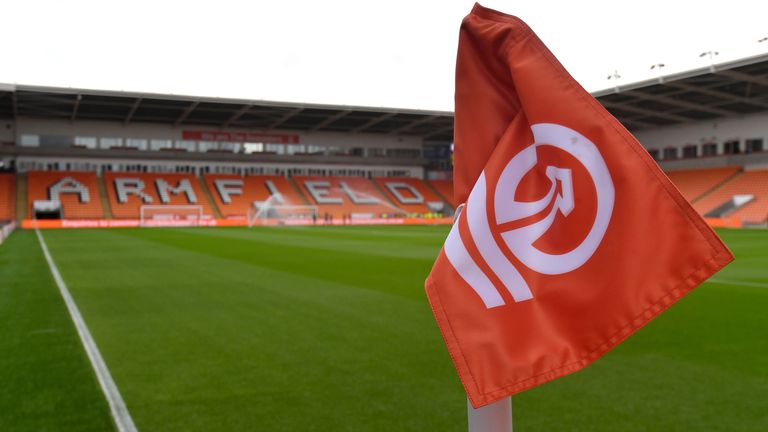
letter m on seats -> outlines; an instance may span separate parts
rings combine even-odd
[[[189,179],[181,179],[173,188],[168,182],[163,179],[156,179],[155,184],[161,203],[166,204],[171,203],[170,194],[177,195],[184,193],[186,196],[188,203],[193,204],[197,204],[198,200],[190,182]]]

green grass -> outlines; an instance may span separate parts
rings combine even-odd
[[[465,398],[424,296],[422,283],[447,232],[447,227],[315,227],[311,228],[226,229],[61,230],[44,232],[48,245],[102,353],[140,431],[323,430],[337,431],[466,430]],[[722,236],[737,255],[737,261],[611,353],[583,371],[513,397],[516,431],[578,430],[591,431],[768,430],[768,247],[767,231],[721,231]],[[16,232],[0,250],[0,430],[110,430],[107,409],[32,232]]]
[[[84,351],[60,295],[55,286],[40,248],[33,232],[16,232],[0,248],[0,431],[97,431],[110,430],[112,425],[107,406],[100,392]]]

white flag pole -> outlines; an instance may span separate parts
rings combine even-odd
[[[468,428],[469,432],[512,432],[512,415],[511,396],[503,399],[475,410],[467,398],[468,416]],[[463,203],[456,208],[453,223],[456,223],[461,213],[464,209],[466,205]]]
[[[503,399],[475,410],[467,399],[468,415],[468,428],[469,432],[513,432],[511,396]]]

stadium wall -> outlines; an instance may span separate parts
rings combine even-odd
[[[350,175],[380,177],[407,177],[424,178],[424,168],[420,166],[353,164],[307,163],[294,162],[290,163],[243,162],[227,161],[185,160],[183,155],[177,155],[172,159],[158,159],[135,158],[117,159],[113,157],[100,157],[22,156],[16,157],[16,166],[20,172],[39,170],[78,171],[94,171],[100,174],[106,171],[116,171],[123,172],[140,171],[134,167],[147,167],[147,172],[165,173],[172,172],[187,172],[199,175],[204,173],[223,174],[271,174],[284,175],[288,173],[299,175],[310,175],[310,170],[318,170],[324,172],[323,176],[345,176]]]
[[[768,146],[768,112],[740,117],[721,119],[671,126],[639,130],[633,133],[646,148],[662,151],[666,148],[672,147],[680,149],[681,154],[684,147],[688,145],[697,145],[701,157],[701,145],[707,143],[717,143],[717,154],[722,156],[725,152],[725,143],[732,140],[740,142],[742,152],[744,152],[746,140],[755,139],[763,139],[764,146]]]
[[[15,140],[15,135],[14,122],[10,121],[0,121],[0,143],[7,142],[11,142]]]
[[[721,155],[714,157],[702,157],[659,161],[660,165],[666,172],[687,169],[699,169],[714,168],[734,166],[742,167],[746,171],[758,169],[768,169],[768,151],[761,153],[744,154],[730,155]]]
[[[77,120],[73,121],[19,117],[16,121],[16,133],[7,139],[22,143],[22,135],[44,135],[71,138],[78,136],[101,138],[121,138],[183,140],[182,132],[186,130],[220,130],[218,126],[187,124],[177,125],[134,122],[126,124],[122,122]],[[335,132],[304,132],[279,130],[269,132],[277,134],[298,134],[300,144],[327,147],[334,147],[393,148],[422,149],[422,141],[420,137],[383,134],[368,134],[358,133],[354,134]],[[264,132],[233,127],[227,127],[227,132]]]

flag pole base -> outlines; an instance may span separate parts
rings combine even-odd
[[[511,396],[503,399],[475,410],[467,399],[468,417],[468,432],[512,432],[513,425],[512,422],[512,413]]]

